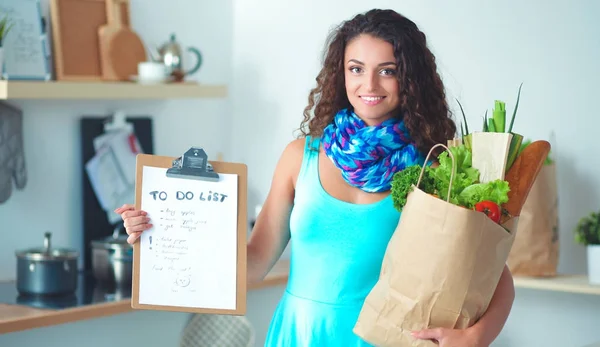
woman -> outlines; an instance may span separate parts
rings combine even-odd
[[[436,70],[435,58],[427,47],[425,36],[412,21],[391,10],[372,10],[343,23],[331,36],[323,67],[317,78],[317,87],[311,91],[301,127],[303,136],[286,147],[276,167],[271,188],[255,225],[247,247],[249,282],[261,281],[278,259],[289,241],[293,239],[289,282],[275,313],[267,337],[266,346],[369,346],[352,331],[366,296],[377,281],[386,246],[399,220],[399,213],[394,209],[390,194],[390,186],[393,173],[413,164],[423,164],[424,156],[433,145],[455,137],[456,126],[449,116],[443,84]],[[437,340],[441,347],[471,347],[488,346],[500,332],[511,308],[514,292],[511,275],[506,268],[486,314],[472,327],[464,330],[436,329],[413,332],[417,338]],[[151,225],[145,213],[127,205],[115,211],[122,215],[131,244]]]

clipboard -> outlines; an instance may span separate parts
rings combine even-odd
[[[230,309],[220,308],[198,307],[165,304],[157,305],[140,303],[140,288],[141,262],[142,252],[150,252],[141,248],[143,233],[133,246],[132,288],[131,305],[133,309],[157,310],[196,313],[215,314],[244,315],[246,311],[247,281],[246,277],[247,271],[246,255],[247,211],[247,168],[246,164],[216,161],[209,161],[204,150],[199,147],[192,147],[179,158],[147,154],[138,154],[136,158],[136,173],[135,206],[137,211],[142,208],[142,195],[144,180],[144,167],[167,169],[165,175],[168,179],[213,182],[218,184],[220,174],[237,174],[237,245],[236,256],[235,307]],[[218,263],[211,265],[218,267]],[[151,219],[150,223],[155,224]]]

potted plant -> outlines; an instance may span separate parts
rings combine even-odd
[[[4,45],[5,39],[11,29],[13,25],[13,24],[8,16],[9,15],[4,15],[0,20],[0,75],[3,74],[4,70]]]
[[[575,230],[575,241],[580,244],[586,246],[587,252],[587,258],[589,282],[592,284],[600,284],[600,211],[596,212],[592,212],[588,215],[580,219]]]

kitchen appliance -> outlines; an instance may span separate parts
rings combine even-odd
[[[51,248],[51,232],[44,232],[44,246],[41,248],[35,248],[18,251],[16,252],[17,262],[17,289],[21,294],[30,295],[60,295],[72,293],[77,289],[78,270],[77,265],[79,254],[76,250],[63,248]]]
[[[91,241],[92,251],[92,265],[94,277],[102,287],[119,288],[131,286],[132,280],[133,246],[127,243],[127,234],[121,234],[122,222],[120,226],[115,227],[112,235],[101,239]]]
[[[175,81],[182,81],[184,77],[195,73],[200,67],[203,61],[203,57],[200,51],[194,47],[188,47],[185,51],[176,40],[175,34],[171,34],[170,40],[161,46],[155,51],[151,52],[152,59],[155,61],[161,62],[166,66],[167,74],[173,76]],[[184,61],[183,54],[186,50],[194,54],[196,58],[196,62],[194,66],[186,71],[184,68]]]

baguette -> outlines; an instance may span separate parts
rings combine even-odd
[[[505,179],[509,185],[508,202],[502,205],[503,215],[501,223],[513,217],[519,216],[522,208],[526,200],[530,190],[542,167],[551,147],[549,141],[537,140],[526,147],[516,159],[511,167],[505,175]]]

